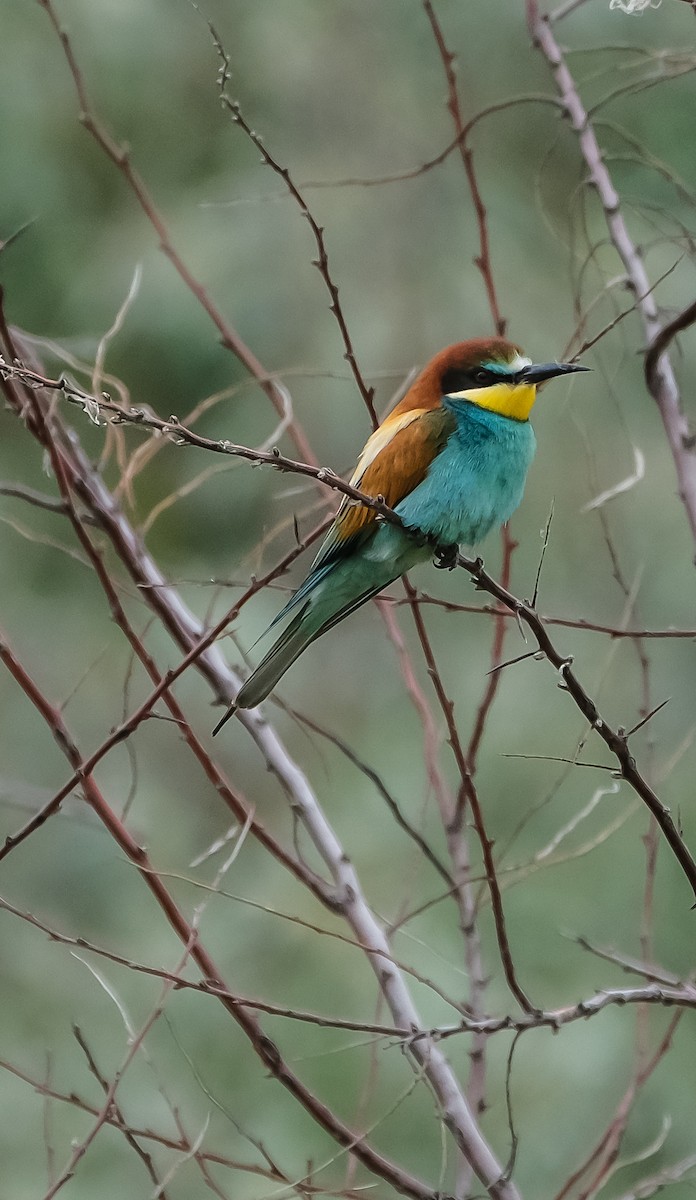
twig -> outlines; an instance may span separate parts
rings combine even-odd
[[[423,7],[430,23],[446,74],[448,93],[448,107],[454,123],[456,135],[455,144],[460,152],[475,212],[479,238],[479,252],[474,261],[482,276],[496,333],[502,337],[505,333],[507,324],[500,311],[492,269],[486,209],[480,191],[473,161],[473,154],[467,143],[467,135],[471,126],[464,125],[458,96],[454,66],[455,56],[447,47],[442,29],[433,7],[432,0],[423,0]]]
[[[563,19],[585,3],[587,0],[568,0],[563,4],[559,5],[558,8],[549,13],[547,19],[552,23],[558,22]]]
[[[115,1118],[119,1127],[123,1132],[125,1139],[143,1163],[150,1178],[156,1187],[160,1186],[159,1178],[155,1170],[151,1155],[139,1144],[139,1140],[132,1132],[120,1106],[113,1095],[109,1098],[109,1084],[97,1065],[95,1057],[80,1028],[73,1024],[73,1034],[85,1057],[90,1072],[97,1081],[105,1096],[110,1099],[109,1105],[101,1110],[104,1115],[104,1123],[110,1123],[109,1118]],[[166,1197],[166,1193],[160,1190],[159,1195]]]
[[[434,868],[449,887],[454,888],[455,884],[451,875],[424,838],[405,816],[395,798],[389,791],[378,773],[356,754],[346,741],[322,726],[307,715],[291,709],[292,714],[299,722],[315,732],[338,748],[343,756],[368,778],[384,801],[398,825],[415,844],[423,856]]]
[[[696,300],[681,312],[658,332],[649,346],[645,355],[644,370],[646,381],[649,390],[652,394],[659,386],[660,382],[658,371],[659,360],[666,351],[675,337],[696,322]],[[694,442],[693,435],[689,440],[689,448],[693,449]]]
[[[474,724],[467,751],[467,757],[471,773],[475,774],[479,749],[484,733],[487,720],[496,697],[501,675],[502,659],[507,623],[502,614],[496,614],[495,618],[493,640],[491,648],[489,679],[484,694],[477,710]],[[503,558],[501,570],[501,583],[506,589],[509,585],[512,555],[518,544],[512,537],[506,525],[503,531]]]
[[[233,122],[241,128],[262,156],[262,161],[281,178],[309,225],[317,247],[318,258],[312,261],[323,279],[330,296],[330,310],[338,325],[344,349],[344,358],[348,363],[359,392],[368,411],[373,428],[377,427],[379,423],[374,406],[374,389],[366,385],[358,365],[347,323],[339,297],[339,290],[331,273],[323,227],[319,225],[288,168],[281,166],[277,159],[268,151],[263,140],[249,124],[243,116],[239,102],[231,98],[226,90],[226,82],[229,77],[230,60],[213,25],[208,22],[212,38],[223,65],[220,75],[220,100]]]
[[[592,1168],[598,1162],[597,1169],[591,1179],[578,1193],[578,1200],[591,1200],[599,1190],[618,1154],[630,1112],[637,1095],[666,1054],[683,1012],[677,1012],[668,1024],[667,1030],[651,1058],[635,1075],[628,1085],[606,1130],[583,1164],[569,1178],[553,1199],[563,1200]]]
[[[633,1185],[629,1191],[622,1194],[619,1200],[646,1200],[660,1192],[671,1183],[677,1183],[696,1168],[696,1155],[692,1154],[675,1163],[671,1166],[665,1167],[653,1175]],[[694,0],[687,0],[688,3]]]
[[[24,1082],[42,1096],[70,1106],[91,1116],[97,1116],[100,1110],[74,1093],[63,1093],[6,1060],[0,1060],[0,1068]],[[157,1132],[153,1129],[130,1125],[124,1127],[112,1109],[106,1117],[105,1124],[123,1133],[127,1131],[136,1138],[153,1142],[162,1148],[186,1154],[191,1150],[191,1143],[182,1133],[178,1139]],[[206,1162],[233,1170],[247,1173],[282,1184],[288,1183],[286,1177],[276,1169],[265,1167],[259,1164],[237,1160],[220,1153],[201,1148],[198,1155]],[[307,1190],[319,1196],[342,1196],[349,1200],[364,1200],[364,1190],[352,1192],[335,1192],[319,1186],[312,1186]]]
[[[532,103],[560,108],[560,102],[555,96],[545,93],[523,93],[493,103],[478,111],[462,128],[461,134],[449,141],[442,151],[432,158],[409,170],[377,177],[350,177],[333,180],[304,180],[300,185],[305,191],[323,189],[329,190],[356,187],[366,188],[387,186],[391,184],[409,181],[418,178],[444,163],[457,148],[460,143],[484,118],[520,105]]]
[[[63,502],[27,486],[11,483],[0,483],[0,495],[19,499],[30,505],[52,513],[63,515],[67,514],[67,509]],[[87,524],[98,527],[98,522],[88,514],[84,514],[82,518]]]
[[[448,739],[454,755],[460,777],[460,787],[457,805],[450,824],[451,831],[455,834],[463,822],[466,803],[470,805],[474,824],[481,846],[487,881],[491,896],[497,939],[506,980],[512,993],[526,1012],[532,1012],[536,1010],[519,983],[508,939],[501,893],[496,874],[493,853],[493,844],[488,836],[470,765],[464,752],[454,718],[453,704],[447,695],[417,601],[417,594],[406,579],[405,584],[411,604],[412,613],[430,677],[447,725]]]
[[[483,998],[488,981],[484,965],[480,935],[476,921],[477,906],[476,893],[471,876],[471,850],[465,825],[456,820],[456,800],[445,780],[438,761],[440,739],[431,707],[417,678],[412,660],[390,605],[381,601],[379,606],[389,634],[397,652],[405,687],[422,724],[424,753],[428,780],[436,800],[452,865],[454,880],[450,892],[457,906],[459,925],[464,944],[464,959],[469,982],[468,1009],[473,1017],[483,1016]],[[469,1053],[471,1066],[466,1091],[467,1099],[475,1112],[483,1113],[485,1105],[486,1066],[483,1035],[475,1031]],[[469,1172],[468,1165],[462,1159],[458,1175],[458,1185]],[[458,1194],[466,1190],[458,1186]]]
[[[638,769],[635,759],[629,748],[625,732],[620,727],[615,730],[601,717],[596,704],[580,682],[572,666],[573,659],[560,653],[551,640],[542,620],[537,612],[501,587],[485,570],[482,560],[473,560],[460,556],[461,563],[469,571],[477,586],[482,588],[514,612],[531,631],[541,652],[559,674],[558,686],[569,694],[580,711],[617,760],[620,774],[652,812],[696,896],[696,863],[681,836],[667,808],[662,803],[646,779]]]
[[[541,621],[546,625],[602,634],[614,639],[649,639],[662,640],[677,639],[696,640],[696,628],[692,629],[635,629],[595,622],[580,618],[576,619],[539,614]],[[508,619],[515,619],[515,614],[510,610],[490,605],[461,604],[434,597],[424,592],[419,592],[419,604],[436,606],[449,613],[465,613],[484,615],[502,616]],[[397,606],[408,602],[399,599],[393,601]]]

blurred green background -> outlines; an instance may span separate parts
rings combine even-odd
[[[302,190],[322,226],[358,362],[383,411],[405,375],[450,341],[491,331],[472,204],[459,156],[415,178],[373,186],[346,183],[406,173],[438,154],[453,137],[443,69],[424,9],[413,0],[206,0],[231,61],[230,93]],[[202,12],[174,0],[56,0],[94,107],[144,178],[184,260],[265,367],[283,379],[320,462],[347,472],[370,429],[348,369],[306,220],[218,102],[216,54]],[[200,432],[256,446],[272,435],[278,418],[173,270],[122,177],[79,125],[76,95],[57,36],[39,3],[2,0],[0,51],[0,239],[31,224],[0,256],[7,317],[33,335],[48,370],[91,363],[139,268],[142,284],[106,354],[106,369],[139,405],[182,418],[209,395],[227,392],[195,425]],[[641,323],[631,314],[583,357],[595,374],[550,386],[533,414],[540,450],[514,523],[513,591],[530,596],[551,503],[555,511],[541,583],[540,610],[561,617],[655,629],[695,627],[693,549],[660,419],[643,385]],[[632,303],[571,132],[553,104],[540,100],[487,116],[470,139],[488,221],[495,283],[511,337],[538,361],[560,357],[586,313],[574,350]],[[588,0],[558,28],[604,147],[630,224],[667,317],[694,298],[694,111],[695,18],[689,5],[673,0],[633,17]],[[576,935],[639,956],[647,816],[624,787],[599,802],[538,869],[503,876],[509,933],[521,981],[539,1006],[557,1006],[633,980],[578,948]],[[2,624],[20,656],[65,715],[86,755],[148,690],[62,518],[1,495]],[[186,1133],[233,1159],[264,1163],[251,1133],[293,1179],[333,1158],[336,1148],[258,1064],[241,1035],[212,999],[177,992],[117,1093],[131,1123],[177,1135],[160,1087],[177,1103]],[[292,515],[308,530],[321,510],[321,497],[302,480],[162,445],[123,501],[161,566],[200,617],[223,612],[241,587],[293,545]],[[64,946],[1,910],[0,1058],[98,1106],[101,1094],[70,1029],[78,1024],[110,1079],[128,1050],[125,1024],[113,999],[81,960],[89,960],[139,1025],[157,1000],[158,983]],[[201,928],[236,989],[275,1002],[368,1022],[381,1012],[372,975],[359,951],[273,914],[282,911],[333,931],[342,927],[248,838],[224,885],[234,898],[211,898]],[[479,792],[504,868],[530,863],[610,780],[606,774],[516,755],[572,757],[585,727],[546,663],[529,660],[505,670],[480,757]],[[515,1175],[525,1197],[550,1197],[598,1141],[632,1076],[637,1011],[614,1009],[564,1031],[527,1033],[516,1048],[511,1090],[519,1146]],[[369,605],[304,657],[281,684],[279,695],[352,745],[444,857],[444,839],[424,765],[422,732],[377,608]],[[173,967],[181,953],[139,879],[77,799],[0,865],[0,895],[55,927],[143,961]],[[306,1080],[380,1148],[426,1179],[452,1187],[452,1147],[443,1166],[439,1123],[424,1085],[405,1095],[413,1075],[397,1045],[267,1018],[263,1024]],[[231,822],[170,724],[152,721],[104,761],[97,778],[117,811],[130,799],[129,824],[159,868],[210,882],[218,860],[188,867]],[[441,882],[399,830],[372,784],[331,745],[270,704],[269,713],[317,792],[378,913],[388,924],[440,894]],[[456,62],[464,118],[504,98],[554,94],[547,66],[530,44],[522,4],[504,0],[439,0],[437,12]],[[696,657],[692,640],[646,642],[650,703],[672,701],[634,741],[639,760],[695,847]],[[637,1099],[622,1148],[622,1168],[608,1184],[607,1196],[695,1151],[693,1112],[696,1033],[687,1013],[668,1054]],[[5,1072],[0,1075],[1,1200],[39,1198],[91,1121],[67,1104],[45,1104],[27,1083]],[[2,836],[12,832],[66,780],[68,767],[37,716],[5,673],[0,673]],[[553,634],[614,725],[638,722],[644,678],[634,644],[565,628]],[[490,667],[490,618],[427,608],[427,625],[466,740]],[[459,1001],[469,991],[454,906],[445,898],[396,932],[393,952]],[[661,845],[654,902],[654,958],[681,977],[694,969],[695,926],[687,884]],[[153,1184],[119,1132],[104,1128],[61,1194],[67,1198],[149,1196]],[[286,800],[239,724],[230,724],[214,750],[269,827],[291,846],[293,826]],[[55,494],[37,446],[12,413],[0,411],[0,479]],[[509,1143],[504,1087],[508,1035],[492,1039],[485,1132],[504,1159]],[[277,589],[250,603],[223,646],[237,665],[280,605]],[[492,1013],[511,1012],[486,903],[480,920]],[[194,726],[206,737],[217,716],[203,682],[189,674],[176,689]],[[430,594],[465,603],[481,601],[461,571],[447,577],[424,566],[413,581]],[[267,1178],[215,1169],[220,1188],[234,1198],[279,1195]],[[694,333],[687,332],[673,355],[687,410],[694,413]],[[597,512],[583,506],[633,472],[635,446],[645,455],[645,478]],[[455,1012],[428,987],[412,984],[426,1022],[453,1022]],[[187,1162],[166,1190],[172,1198],[207,1194],[202,1175]],[[65,413],[96,460],[106,434],[75,409]],[[395,611],[424,690],[433,695],[407,609]],[[179,661],[172,643],[153,629],[147,639],[163,668]],[[344,1156],[315,1178],[328,1191],[346,1184]],[[169,881],[189,915],[204,896],[189,883]],[[456,774],[435,700],[444,776],[456,788]],[[466,1079],[469,1044],[459,1037],[447,1050]],[[646,1018],[654,1048],[670,1015],[655,1009]],[[144,629],[148,612],[124,580],[130,611]],[[505,647],[509,658],[527,651],[513,623]],[[163,1176],[176,1156],[148,1145]],[[605,749],[590,740],[584,760],[607,763]],[[488,567],[499,570],[499,540],[484,547]],[[146,441],[142,430],[126,431],[129,453]],[[117,487],[120,469],[112,453],[104,474]],[[674,1200],[693,1194],[685,1182],[669,1188]],[[150,523],[155,505],[184,491]],[[631,598],[621,589],[607,536]],[[218,472],[185,491],[212,464]]]

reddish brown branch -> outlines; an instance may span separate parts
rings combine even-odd
[[[666,1054],[683,1013],[679,1011],[672,1017],[665,1033],[651,1058],[637,1073],[626,1089],[606,1130],[583,1164],[574,1172],[555,1196],[553,1200],[563,1200],[596,1165],[596,1172],[578,1193],[577,1200],[589,1200],[596,1195],[609,1173],[618,1156],[622,1140],[630,1114],[637,1095]]]
[[[442,29],[433,7],[432,0],[423,0],[423,6],[431,26],[445,71],[448,91],[448,108],[454,123],[456,134],[455,143],[460,152],[474,208],[479,238],[479,252],[474,261],[482,276],[496,333],[501,337],[505,334],[507,322],[501,315],[493,276],[486,207],[483,202],[473,162],[473,153],[467,143],[468,128],[463,122],[457,87],[456,73],[454,68],[455,56],[447,47]]]
[[[472,775],[476,772],[477,755],[484,733],[488,717],[496,696],[503,673],[496,669],[501,665],[507,622],[504,613],[501,611],[495,614],[494,632],[490,658],[491,666],[487,686],[477,711],[474,726],[467,751],[467,756]],[[514,541],[507,525],[503,528],[503,558],[501,570],[501,585],[506,589],[509,585],[512,554],[519,543]]]
[[[511,991],[526,1013],[537,1011],[519,983],[508,938],[501,892],[496,875],[492,841],[488,836],[470,764],[463,749],[454,717],[454,705],[447,695],[417,601],[417,594],[409,582],[405,580],[407,594],[411,603],[411,609],[430,678],[447,725],[449,743],[452,749],[460,776],[460,785],[457,804],[447,833],[456,834],[463,824],[466,804],[470,806],[474,824],[481,846],[487,883],[489,888],[500,955],[506,980]]]
[[[486,209],[482,197],[468,136],[472,123],[464,125],[458,93],[454,54],[448,49],[442,28],[430,0],[422,0],[444,68],[448,93],[448,107],[455,129],[455,142],[461,158],[475,215],[479,240],[479,252],[474,261],[482,276],[495,333],[502,336],[506,329],[506,322],[501,314],[493,274]],[[477,902],[470,880],[470,852],[465,824],[452,815],[447,819],[446,832],[448,845],[458,878],[460,918],[466,946],[467,967],[471,976],[471,997],[474,1014],[478,1015],[485,985],[480,943],[476,928]],[[501,900],[489,853],[489,845],[482,818],[477,822],[477,831],[481,840],[492,899],[499,945],[505,973],[514,995],[526,1006],[528,1002],[517,981],[508,943]],[[500,675],[491,675],[479,708],[466,756],[472,780],[476,770],[476,755],[500,681]],[[484,1104],[485,1072],[485,1045],[479,1036],[472,1045],[469,1094],[481,1111]],[[492,666],[501,661],[506,621],[497,616],[493,635]],[[462,1164],[458,1176],[458,1188],[461,1193],[469,1192],[472,1180],[468,1164]],[[503,534],[504,571],[508,571],[512,543],[506,528]],[[478,807],[477,798],[472,806],[475,813]],[[510,581],[505,573],[504,586]]]
[[[276,1044],[264,1034],[256,1019],[238,1002],[234,1001],[220,971],[160,878],[148,857],[110,807],[91,775],[87,774],[82,781],[85,799],[127,858],[133,863],[182,944],[190,949],[190,955],[208,984],[218,995],[219,1000],[245,1033],[256,1053],[270,1074],[287,1088],[313,1118],[342,1146],[349,1149],[371,1172],[391,1184],[396,1190],[419,1200],[436,1200],[433,1190],[376,1152],[347,1126],[305,1086],[284,1060]],[[50,703],[11,649],[6,638],[0,632],[0,658],[46,723],[56,742],[75,770],[81,771],[83,758],[58,709]],[[491,1190],[491,1196],[504,1193]]]

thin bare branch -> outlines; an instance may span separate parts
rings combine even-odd
[[[297,204],[303,217],[307,220],[316,244],[318,258],[312,261],[323,279],[330,296],[330,310],[337,322],[344,349],[344,358],[348,363],[374,429],[379,423],[374,406],[374,389],[366,385],[357,361],[347,323],[339,297],[339,290],[331,273],[323,227],[319,225],[288,168],[281,166],[280,162],[268,151],[264,141],[248,123],[242,113],[240,103],[229,96],[226,87],[230,72],[230,60],[215,27],[208,21],[212,38],[223,65],[220,74],[220,100],[236,125],[240,127],[262,156],[262,161],[284,181],[290,195]]]
[[[455,143],[460,153],[475,213],[479,239],[479,252],[474,261],[482,276],[495,331],[500,337],[505,334],[507,322],[501,315],[492,269],[490,242],[486,209],[482,197],[473,161],[473,153],[467,142],[467,135],[471,127],[464,124],[458,95],[455,68],[455,55],[448,49],[442,28],[433,6],[432,0],[423,0],[423,8],[430,23],[446,76],[448,92],[447,105],[455,127]]]
[[[687,418],[682,408],[679,390],[667,350],[674,333],[664,333],[669,327],[663,327],[641,254],[630,234],[622,212],[620,199],[605,161],[589,114],[583,103],[549,19],[540,14],[538,0],[526,0],[528,24],[534,42],[546,58],[587,167],[590,181],[600,200],[611,239],[624,267],[634,296],[642,298],[637,304],[646,343],[655,350],[651,357],[648,389],[658,408],[675,467],[679,493],[695,544],[696,542],[696,457],[693,438]],[[692,323],[696,309],[692,305],[681,315],[686,325]]]

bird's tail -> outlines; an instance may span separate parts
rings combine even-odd
[[[309,605],[305,604],[267,653],[239,691],[235,701],[235,708],[253,708],[267,697],[281,677],[319,633],[314,623],[304,620]]]
[[[312,602],[308,601],[273,645],[241,688],[233,704],[218,723],[213,732],[214,737],[237,710],[254,708],[268,696],[282,676],[306,648],[316,639],[386,586],[383,580],[378,585],[349,600],[337,611],[318,614],[312,612]]]
[[[268,696],[280,678],[296,659],[318,634],[316,627],[302,627],[302,619],[309,604],[305,605],[274,644],[242,686],[234,702],[218,723],[213,731],[214,737],[237,710],[254,708]]]
[[[363,604],[423,557],[423,552],[402,531],[385,527],[380,533],[382,552],[369,558],[354,555],[348,561],[333,563],[328,573],[324,567],[312,573],[270,627],[292,610],[299,598],[302,606],[241,688],[234,703],[214,729],[215,735],[237,710],[254,708],[266,698],[286,671],[311,643]]]

